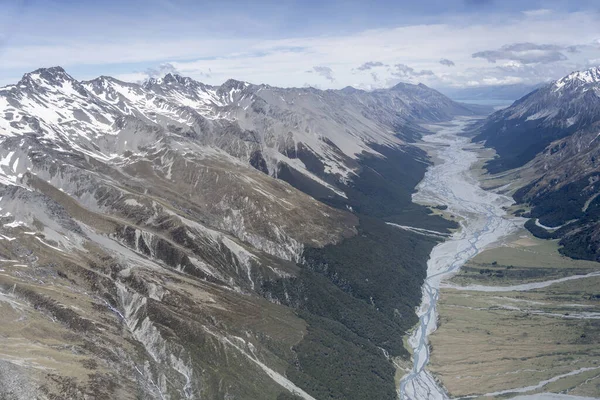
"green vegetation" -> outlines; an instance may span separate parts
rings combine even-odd
[[[529,235],[525,237],[520,233],[506,246],[486,250],[467,262],[452,279],[457,285],[470,285],[474,284],[506,286],[531,282],[544,281],[577,275],[585,275],[598,269],[598,263],[584,260],[575,260],[560,254],[558,241],[541,240]]]
[[[394,374],[394,366],[384,358],[382,351],[374,346],[367,340],[349,332],[345,326],[337,322],[324,318],[319,318],[307,313],[303,315],[309,324],[308,334],[301,343],[294,348],[298,355],[298,363],[301,367],[288,370],[289,377],[295,382],[302,387],[310,388],[310,393],[318,399],[392,399],[396,397],[395,387],[390,379]]]
[[[421,297],[421,284],[426,275],[426,261],[433,246],[438,242],[434,239],[395,228],[371,217],[361,217],[358,235],[346,240],[340,244],[319,249],[307,249],[304,255],[306,266],[326,277],[343,291],[368,304],[391,320],[395,322],[404,330],[408,330],[416,321],[413,310],[415,303],[418,304]]]
[[[580,259],[600,261],[600,243],[593,238],[597,232],[597,227],[589,226],[574,234],[567,236],[560,241],[560,243],[563,247],[559,251],[563,254],[576,259]]]
[[[586,269],[552,268],[547,268],[540,265],[533,268],[524,267],[511,265],[497,264],[472,263],[467,266],[462,267],[458,275],[454,278],[456,283],[465,284],[488,284],[507,285],[517,283],[540,281],[568,276],[579,273],[586,273]]]
[[[600,218],[600,196],[595,197],[588,205],[587,203],[598,190],[596,186],[589,183],[600,179],[600,173],[593,173],[579,180],[564,186],[558,190],[544,192],[528,201],[532,207],[531,214],[532,218],[525,223],[525,227],[536,237],[544,239],[561,239],[560,243],[563,247],[559,250],[563,254],[573,258],[600,261],[600,242],[598,238],[598,222]],[[525,202],[525,196],[538,182],[534,182],[515,193],[514,197],[516,201],[521,203]],[[564,225],[554,231],[549,231],[539,226],[535,222],[536,217],[543,225],[555,226]]]
[[[541,192],[541,195],[536,196],[529,201],[532,207],[531,214],[531,218],[539,218],[542,224],[548,226],[559,226],[571,220],[583,217],[587,214],[583,211],[586,202],[591,195],[586,189],[589,185],[590,180],[598,179],[600,174],[592,174],[562,187],[558,190],[549,190]],[[522,203],[525,194],[539,182],[535,182],[515,192],[514,199]]]
[[[486,163],[485,167],[490,173],[495,174],[519,167],[524,165],[547,147],[553,141],[572,134],[575,127],[568,129],[553,127],[540,127],[537,120],[524,121],[519,119],[502,119],[498,121],[491,120],[483,125],[478,135],[474,137],[474,141],[485,141],[486,147],[493,147],[499,155]]]
[[[426,207],[418,205],[412,202],[412,194],[419,182],[423,179],[425,171],[429,163],[424,152],[415,148],[406,148],[401,151],[387,147],[372,145],[374,149],[386,158],[369,155],[361,159],[361,172],[345,190],[348,199],[341,203],[328,202],[332,205],[341,208],[349,206],[358,214],[377,218],[389,222],[446,232],[451,228],[458,228],[458,223],[450,222],[439,216],[435,215]]]
[[[558,237],[555,232],[551,232],[537,225],[535,219],[529,219],[523,226],[530,231],[535,237],[542,239],[555,239]]]
[[[390,222],[446,232],[457,225],[431,213],[430,209],[412,203],[411,195],[422,178],[428,164],[425,153],[417,149],[407,148],[400,150],[376,145],[375,149],[386,158],[367,155],[360,160],[360,174],[344,190],[349,198],[345,199],[326,192],[301,179],[288,168],[280,169],[288,182],[327,203],[341,209],[351,208],[359,217],[358,234],[336,245],[306,249],[300,275],[295,278],[264,282],[262,288],[265,296],[297,309],[298,313],[308,324],[308,334],[294,348],[297,355],[295,366],[288,369],[287,374],[296,384],[318,399],[361,400],[366,398],[395,400],[394,366],[385,356],[384,350],[391,356],[410,357],[402,344],[403,335],[418,321],[413,309],[420,303],[422,282],[426,274],[426,262],[432,248],[438,243],[436,239],[395,228],[384,222]]]
[[[277,400],[300,400],[303,398],[298,396],[287,392],[283,392],[278,395]]]

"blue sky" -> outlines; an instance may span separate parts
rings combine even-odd
[[[16,82],[23,73],[40,67],[61,65],[77,79],[89,79],[101,75],[112,75],[124,80],[135,81],[169,72],[176,72],[216,85],[230,78],[283,86],[311,86],[336,88],[351,85],[367,89],[392,85],[399,81],[420,82],[439,88],[505,84],[530,84],[557,78],[573,70],[600,64],[600,6],[597,1],[480,0],[364,1],[351,0],[209,1],[175,0],[94,1],[78,0],[0,0],[0,85]]]

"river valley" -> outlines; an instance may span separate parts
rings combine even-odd
[[[448,212],[460,218],[461,228],[449,239],[434,248],[428,262],[427,278],[423,286],[423,294],[422,303],[418,311],[420,322],[409,339],[413,352],[414,365],[412,371],[403,378],[400,384],[400,398],[405,399],[445,399],[446,395],[426,368],[429,358],[428,335],[435,331],[437,324],[437,304],[441,282],[453,274],[468,260],[489,246],[514,232],[522,225],[522,221],[509,218],[503,207],[509,206],[514,202],[511,198],[481,189],[477,179],[471,174],[471,167],[477,160],[476,145],[470,144],[469,139],[459,135],[472,120],[460,119],[442,127],[434,135],[424,136],[427,150],[438,160],[433,167],[429,168],[423,180],[418,186],[413,198],[414,202],[430,205],[446,205]]]
[[[546,326],[553,326],[557,316],[561,319],[555,332],[573,332],[578,338],[587,321],[598,318],[587,305],[577,304],[586,311],[563,310],[565,300],[556,303],[551,294],[540,292],[546,287],[558,288],[580,280],[589,281],[598,275],[598,264],[574,261],[558,255],[554,243],[529,239],[523,225],[525,220],[508,214],[506,209],[514,203],[511,197],[492,191],[484,190],[472,167],[481,160],[481,148],[459,133],[473,120],[457,119],[446,125],[434,127],[435,134],[423,137],[424,147],[436,162],[427,172],[412,198],[414,202],[433,206],[446,205],[448,213],[459,221],[460,227],[451,237],[434,248],[428,262],[427,278],[424,283],[422,303],[417,312],[420,320],[407,341],[413,352],[413,367],[399,382],[400,399],[447,399],[451,397],[507,396],[528,393],[540,392],[558,380],[578,375],[598,373],[595,360],[580,358],[553,371],[558,359],[552,358],[543,365],[539,360],[545,353],[520,337],[529,338],[533,342],[547,339],[553,346],[558,338],[544,333]],[[481,280],[485,275],[473,271],[477,279],[464,278],[460,268],[494,250],[493,261],[489,260],[487,265],[495,265],[510,256],[510,269],[519,268],[519,259],[529,266],[537,260],[543,265],[572,266],[572,270],[564,269],[560,275],[543,277],[536,280]],[[519,373],[521,362],[500,364],[498,360],[515,356],[511,347],[537,361],[528,373]],[[514,327],[514,331],[499,337],[493,330],[499,323]],[[521,252],[513,254],[505,249],[515,247],[527,251],[550,255],[545,258]],[[443,326],[434,336],[435,367],[432,363],[432,335],[438,327],[441,312]],[[514,306],[519,302],[534,303],[537,307]],[[560,356],[572,355],[573,346],[566,348]],[[498,308],[512,313],[508,315],[497,315]],[[478,371],[485,364],[490,371]],[[511,243],[527,242],[522,247]],[[484,381],[495,382],[489,386],[483,385]],[[460,279],[448,281],[459,273]],[[441,289],[445,301],[440,302]],[[534,297],[529,300],[522,292]],[[575,343],[582,349],[585,343]],[[580,324],[575,327],[571,321],[576,321]],[[523,349],[517,346],[521,340]],[[486,352],[492,356],[485,359]]]

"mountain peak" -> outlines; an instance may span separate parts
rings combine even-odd
[[[555,89],[559,90],[566,85],[571,85],[584,86],[589,84],[593,84],[600,83],[600,66],[596,66],[586,70],[580,71],[576,71],[556,81],[554,84]]]
[[[236,79],[229,79],[220,86],[219,86],[217,90],[217,94],[227,96],[230,98],[230,101],[233,101],[233,94],[242,92],[246,89],[252,85],[247,82],[235,80]]]
[[[110,76],[104,75],[102,75],[94,79],[87,81],[82,82],[85,83],[93,83],[112,82],[116,82],[123,83],[117,79]]]
[[[341,92],[349,94],[354,93],[361,92],[363,91],[352,86],[347,86],[343,88],[342,87]]]
[[[388,89],[391,90],[402,90],[418,88],[423,88],[427,89],[429,88],[425,85],[421,83],[417,84],[408,83],[404,82],[400,82],[395,85],[392,87]]]
[[[163,82],[166,84],[175,84],[190,85],[193,81],[192,79],[188,77],[184,77],[178,74],[168,73],[163,77]]]
[[[110,87],[114,85],[125,87],[131,87],[137,84],[122,81],[110,76],[102,75],[92,80],[80,82],[87,87],[88,85],[96,91],[96,92],[105,90]]]
[[[170,86],[179,85],[187,87],[199,85],[202,86],[202,83],[198,82],[191,78],[182,76],[178,74],[172,73],[167,73],[164,77],[160,78],[150,78],[146,80],[143,84],[143,88],[149,88],[156,85],[159,86]]]
[[[24,74],[17,86],[21,89],[25,89],[27,91],[38,91],[43,92],[48,90],[69,91],[74,91],[85,97],[87,94],[85,90],[79,82],[71,76],[60,66],[54,66],[56,67],[43,68],[37,69],[31,72]]]
[[[58,67],[43,68],[39,68],[34,71],[26,73],[19,82],[20,85],[33,86],[62,86],[66,82],[78,82],[62,68],[57,66]]]
[[[58,75],[62,74],[67,75],[66,71],[60,66],[52,66],[54,67],[50,67],[40,68],[30,73],[37,74],[35,73],[40,74],[44,73],[45,74]]]
[[[63,68],[59,66],[44,68],[40,68],[33,71],[25,74],[19,83],[22,84],[39,84],[42,82],[52,85],[62,85],[63,82],[69,81],[73,82],[76,80],[68,74]]]
[[[238,89],[242,90],[250,85],[248,82],[236,80],[237,79],[228,79],[227,81],[222,84],[220,88],[225,89]]]

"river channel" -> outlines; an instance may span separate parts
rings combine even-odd
[[[448,399],[447,395],[428,371],[429,353],[428,336],[437,328],[437,312],[436,308],[442,281],[451,276],[467,261],[485,249],[501,242],[503,238],[518,230],[522,225],[522,221],[508,215],[503,208],[513,203],[513,198],[482,189],[472,169],[473,165],[478,161],[478,145],[470,143],[470,139],[459,135],[473,121],[468,119],[457,119],[438,128],[437,133],[423,137],[423,147],[434,157],[435,163],[428,169],[413,198],[414,203],[433,205],[448,205],[447,211],[460,221],[460,228],[449,238],[435,247],[432,251],[428,263],[427,277],[422,287],[422,302],[417,312],[420,321],[408,340],[413,352],[413,369],[403,377],[400,383],[399,394],[401,399]]]

